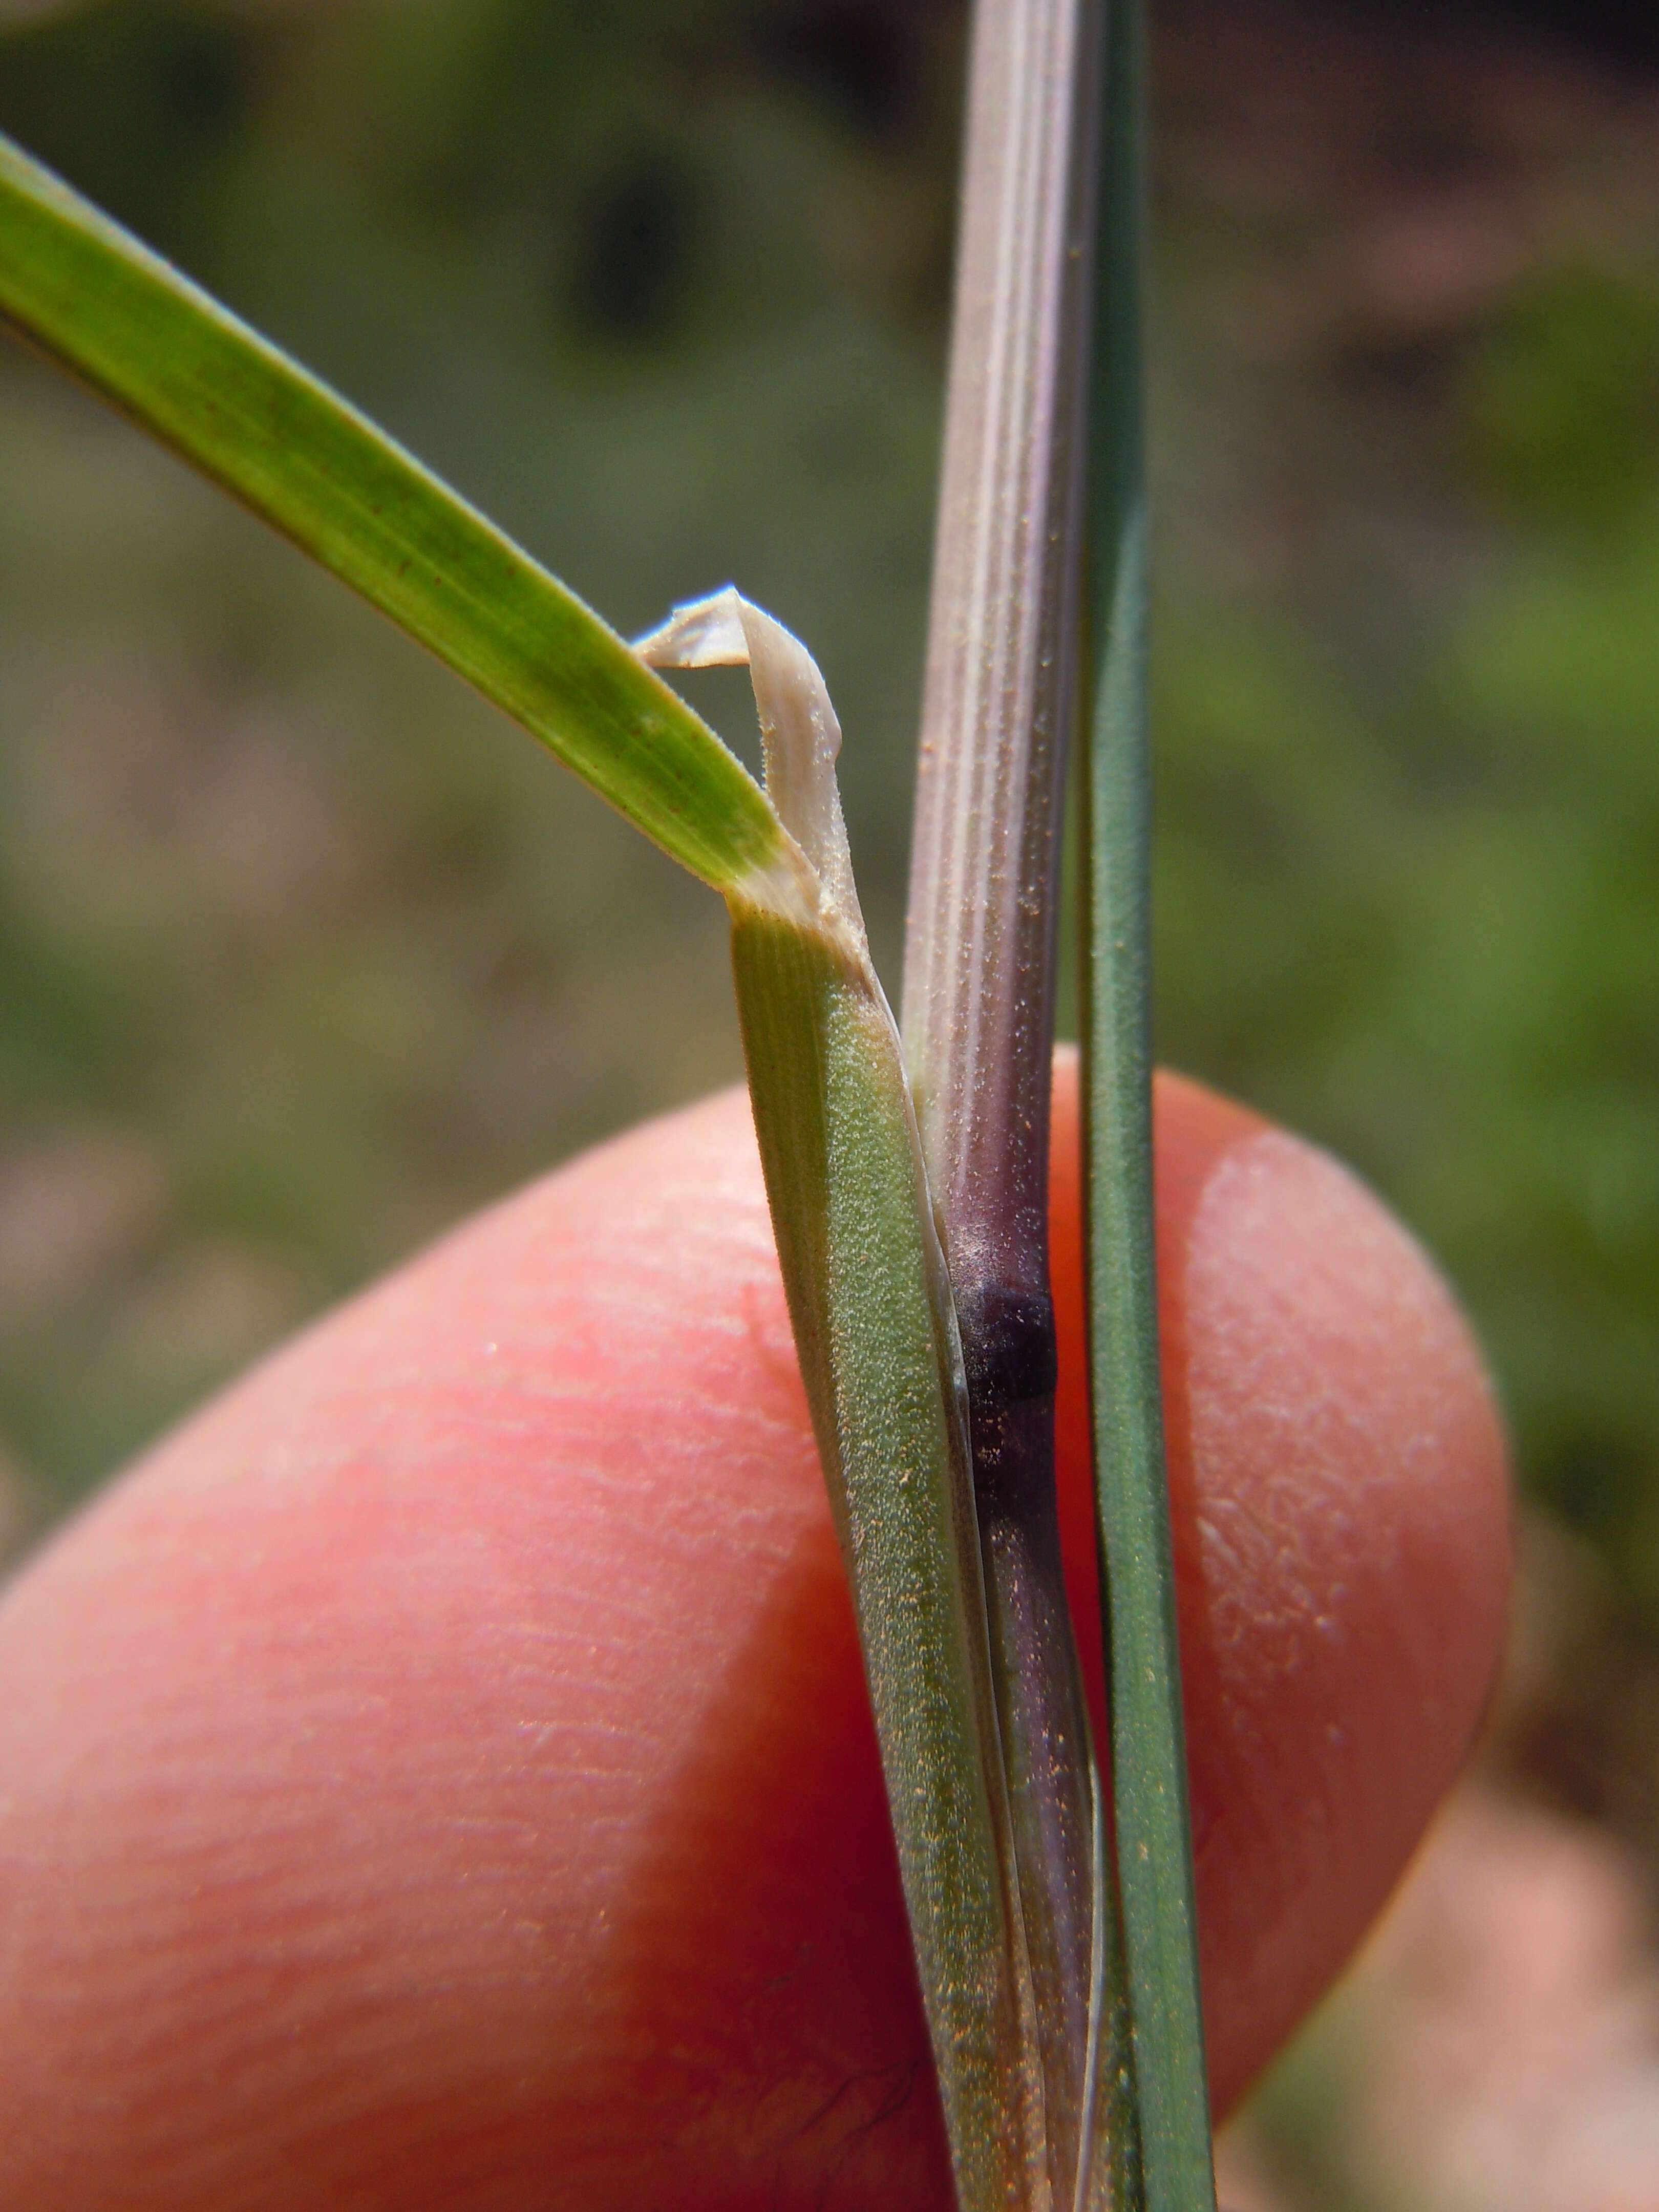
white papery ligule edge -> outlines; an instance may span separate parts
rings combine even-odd
[[[730,586],[675,607],[665,622],[631,642],[631,650],[649,667],[678,672],[739,665],[749,669],[761,735],[765,789],[805,867],[793,866],[781,899],[772,874],[755,880],[755,903],[787,919],[804,920],[833,944],[890,1030],[898,1081],[914,1140],[915,1166],[930,1282],[945,1330],[948,1388],[966,1435],[966,1383],[957,1321],[927,1175],[897,1024],[873,965],[855,885],[836,774],[842,733],[822,672],[807,647],[777,619]],[[799,896],[809,876],[815,903],[810,917],[799,914]],[[840,1499],[832,1499],[842,1527]]]
[[[822,672],[806,647],[775,618],[729,587],[675,608],[666,623],[632,643],[635,655],[653,668],[678,671],[745,665],[750,671],[761,732],[766,791],[781,818],[817,876],[818,924],[841,940],[878,990],[854,883],[836,770],[842,736]]]
[[[730,586],[674,608],[666,622],[632,641],[631,649],[646,665],[662,671],[741,666],[749,668],[761,733],[765,790],[816,882],[815,925],[836,945],[890,1027],[912,1128],[915,1118],[897,1025],[872,960],[855,884],[836,775],[842,733],[821,671],[806,647],[777,619]],[[957,1322],[917,1129],[915,1165],[931,1280],[945,1325],[950,1385],[965,1434],[966,1384]],[[772,876],[757,881],[756,903],[787,916],[797,915],[801,872],[797,867],[787,877],[788,902],[776,897]]]

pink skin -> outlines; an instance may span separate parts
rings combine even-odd
[[[37,1559],[0,1602],[0,2203],[39,2212],[510,2212],[945,2207],[942,2138],[849,1611],[796,1371],[744,1102],[732,1093],[606,1146],[483,1217],[301,1337],[173,1436]],[[1159,1252],[1208,2018],[1218,2102],[1232,2100],[1335,1972],[1394,1882],[1479,1721],[1500,1644],[1510,1547],[1503,1443],[1475,1351],[1438,1279],[1371,1197],[1326,1158],[1194,1086],[1166,1078],[1158,1089]],[[1088,1666],[1097,1667],[1082,1418],[1073,1073],[1061,1062],[1056,1096],[1056,1285],[1062,1314],[1062,1485]]]

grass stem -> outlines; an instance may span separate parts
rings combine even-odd
[[[1060,817],[1067,749],[1077,704],[1087,386],[1103,14],[1103,0],[981,0],[975,15],[957,289],[921,738],[905,973],[903,1038],[960,1322],[998,1711],[1035,1994],[1046,2105],[1050,2191],[1056,2207],[1093,2199],[1094,2126],[1110,2102],[1094,2100],[1088,2068],[1099,2050],[1101,1984],[1118,1956],[1097,1832],[1098,1788],[1061,1572],[1054,1474],[1054,1335],[1048,1250],[1048,1116]],[[1122,2006],[1109,2004],[1107,2039],[1121,2035]],[[1103,2062],[1116,2079],[1123,2066],[1115,2045]]]

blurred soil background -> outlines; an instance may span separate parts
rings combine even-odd
[[[1267,2082],[1227,2151],[1237,2212],[1654,2212],[1659,2196],[1659,23],[1650,6],[1164,0],[1156,9],[1154,465],[1158,524],[1158,1014],[1161,1056],[1274,1113],[1353,1161],[1437,1252],[1481,1330],[1510,1415],[1527,1504],[1516,1654],[1485,1759],[1351,1984]],[[0,1541],[20,1548],[209,1387],[460,1214],[617,1127],[738,1076],[720,908],[411,647],[10,340],[0,343]],[[0,0],[0,123],[390,425],[626,631],[732,578],[810,640],[842,714],[847,812],[879,962],[896,986],[951,247],[963,21],[948,0],[368,0],[42,8]],[[747,746],[744,686],[711,677],[698,702]]]

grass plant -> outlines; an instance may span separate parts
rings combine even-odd
[[[1151,1231],[1146,950],[1145,526],[1139,459],[1139,61],[1136,10],[1094,0],[981,0],[975,26],[958,289],[901,1039],[869,957],[835,780],[839,726],[806,649],[732,590],[691,605],[634,647],[367,420],[15,149],[0,141],[0,310],[33,341],[368,599],[535,735],[622,813],[726,898],[754,1114],[796,1342],[856,1610],[963,2212],[1117,2206],[1198,2212],[1212,2204],[1158,1399]],[[1115,1818],[1108,1820],[1065,1604],[1054,1498],[1054,1326],[1045,1240],[1058,857],[1068,739],[1091,696],[1086,991],[1092,1365],[1114,1739]],[[747,664],[763,735],[764,789],[657,670]]]
[[[1160,1386],[1152,1169],[1150,977],[1150,823],[1146,700],[1147,542],[1141,359],[1143,116],[1140,15],[1132,8],[1113,8],[1109,25],[1091,416],[1095,426],[1089,529],[1092,702],[1082,783],[1085,799],[1084,975],[1085,1215],[1093,1457],[1113,1752],[1117,1862],[1126,1936],[1126,1978],[1146,2199],[1159,2212],[1214,2203],[1176,1616]]]

